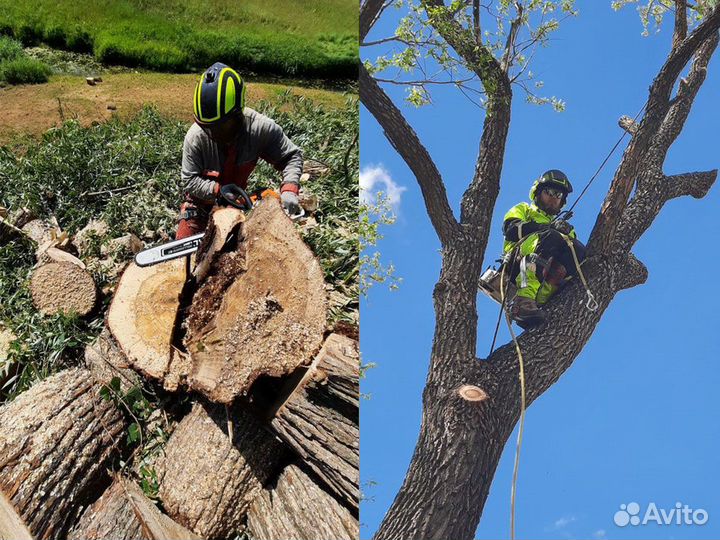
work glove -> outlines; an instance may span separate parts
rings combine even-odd
[[[562,234],[567,235],[572,231],[572,226],[566,221],[562,219],[558,219],[551,224],[551,227]]]
[[[285,191],[281,193],[281,202],[283,207],[289,216],[295,216],[301,213],[302,211],[301,207],[300,207],[298,195],[291,191]]]

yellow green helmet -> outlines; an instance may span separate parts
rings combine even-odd
[[[220,122],[237,111],[242,111],[244,107],[245,95],[245,86],[241,77],[237,72],[223,63],[217,62],[204,72],[196,85],[194,95],[194,116],[197,123],[203,125],[210,125]]]
[[[564,192],[563,203],[564,204],[568,194],[573,192],[573,188],[567,176],[561,170],[548,170],[537,180],[532,185],[529,195],[530,199],[537,204],[536,198],[542,190],[542,188],[549,187],[555,187],[562,190]]]

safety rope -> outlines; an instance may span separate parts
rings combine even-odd
[[[604,167],[615,151],[624,139],[628,132],[623,129],[623,133],[598,168],[574,202],[566,212],[572,212],[573,208],[575,207]],[[633,119],[634,124],[639,117],[648,105],[647,100],[640,110]]]
[[[518,437],[516,443],[516,447],[511,488],[511,511],[510,522],[511,540],[515,539],[515,506],[517,482],[519,467],[520,450],[522,445],[526,407],[525,379],[524,368],[524,361],[520,347],[513,329],[509,313],[505,306],[505,289],[507,285],[503,285],[505,276],[505,265],[503,265],[501,272],[500,288],[501,290],[501,310],[504,311],[506,322],[515,346],[519,362],[519,376],[521,399],[521,407],[518,432]]]
[[[523,439],[526,410],[526,393],[524,360],[520,346],[512,326],[512,322],[506,304],[506,297],[509,281],[505,281],[505,273],[507,264],[503,264],[501,269],[500,284],[501,302],[500,315],[504,312],[507,325],[517,353],[519,365],[519,375],[521,406],[513,469],[511,489],[510,538],[515,540],[515,516],[517,485],[520,455]],[[590,289],[581,267],[572,239],[567,235],[560,233],[571,251],[575,266],[588,298],[586,308],[593,312],[597,310],[599,306]],[[518,241],[512,252],[511,259],[514,265],[517,250],[526,237]],[[499,325],[498,317],[491,353],[495,342]]]

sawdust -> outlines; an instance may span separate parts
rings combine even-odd
[[[95,284],[90,274],[72,263],[66,262],[60,263],[51,263],[41,266],[33,272],[30,286],[33,302],[40,312],[47,315],[51,315],[61,312],[69,313],[74,312],[83,317],[91,312],[95,305],[97,296]]]

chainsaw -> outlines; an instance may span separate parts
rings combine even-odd
[[[204,232],[189,237],[162,244],[142,251],[135,255],[135,263],[142,268],[190,255],[197,250],[205,234]],[[255,204],[264,197],[269,196],[279,198],[278,194],[271,189],[258,190],[250,197],[245,190],[236,185],[231,184],[222,186],[220,191],[221,199],[225,204],[244,211],[251,210]],[[302,208],[298,214],[287,216],[294,222],[300,220],[305,214]]]

